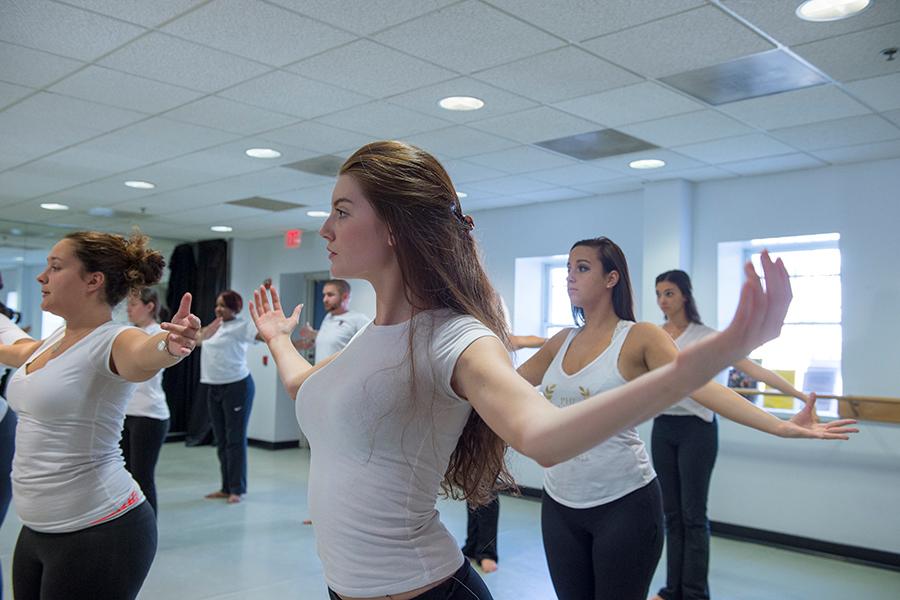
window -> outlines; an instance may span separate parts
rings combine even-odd
[[[565,262],[568,257],[550,257],[544,265],[542,336],[549,338],[561,330],[574,325],[571,306],[567,289],[567,270]]]
[[[827,394],[842,394],[841,364],[842,329],[841,324],[841,259],[838,234],[752,240],[745,248],[743,260],[751,260],[761,273],[760,254],[763,248],[768,248],[773,259],[781,258],[788,268],[793,291],[793,299],[780,337],[755,350],[750,357],[759,361],[767,368],[777,372],[793,383],[797,389]],[[801,403],[795,399],[778,396],[759,396],[757,402],[769,410],[793,412],[801,408]],[[828,416],[837,416],[837,404],[835,400],[824,399],[817,403],[818,413]]]

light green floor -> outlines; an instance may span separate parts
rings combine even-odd
[[[312,528],[301,523],[306,514],[307,451],[299,450],[267,451],[250,448],[250,493],[243,504],[230,506],[220,501],[203,500],[202,495],[216,488],[218,468],[212,447],[186,448],[180,444],[167,444],[157,470],[161,513],[159,550],[141,596],[144,600],[239,600],[315,600],[327,598],[314,545]],[[833,599],[900,600],[900,572],[877,569],[744,543],[713,538],[711,578],[713,598],[727,600],[792,600]],[[501,559],[499,572],[484,577],[497,600],[548,599],[554,598],[544,560],[539,527],[539,502],[503,497],[499,539]],[[9,568],[19,523],[12,509],[0,533],[0,559],[3,563],[4,594],[11,599]],[[460,540],[465,534],[465,507],[459,502],[443,502],[440,507],[445,524]],[[653,590],[661,583],[665,565],[659,565]]]

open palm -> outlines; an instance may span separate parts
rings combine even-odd
[[[289,317],[284,314],[276,288],[272,286],[261,286],[254,291],[254,300],[249,306],[251,317],[263,340],[268,343],[273,339],[283,335],[290,337],[291,332],[296,328],[303,305],[298,305]]]

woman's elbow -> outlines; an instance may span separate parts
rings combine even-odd
[[[548,445],[544,440],[543,432],[538,428],[533,428],[530,430],[524,431],[518,441],[518,445],[512,445],[517,451],[538,463],[542,468],[549,468],[558,464],[562,461],[548,450]]]

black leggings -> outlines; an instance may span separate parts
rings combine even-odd
[[[468,561],[464,560],[463,564],[451,577],[441,584],[414,597],[413,600],[493,600],[492,595],[480,577],[474,570]],[[329,588],[329,599],[334,600],[340,600],[340,596]]]
[[[136,597],[150,569],[157,548],[157,532],[154,512],[145,501],[138,506],[112,521],[74,532],[53,534],[37,532],[23,525],[15,547],[12,572],[14,597],[18,600],[131,600]]]
[[[544,493],[542,500],[542,529],[544,548],[553,585],[559,600],[646,600],[650,584],[662,551],[663,539],[663,520],[661,494],[658,482],[654,479],[648,484],[611,503],[585,509],[573,509],[560,504]]]
[[[474,508],[467,506],[467,539],[462,549],[463,555],[476,561],[480,564],[483,559],[490,559],[497,562],[498,558],[497,541],[500,506],[498,498],[494,498],[490,503]]]
[[[207,385],[207,399],[210,418],[214,434],[221,475],[221,491],[227,494],[244,495],[247,490],[247,429],[255,391],[255,386],[251,375],[242,380],[227,384]]]
[[[157,498],[155,484],[155,469],[162,446],[165,440],[169,425],[169,419],[163,420],[139,416],[126,416],[122,435],[121,444],[126,467],[140,487],[154,512],[158,514]]]

